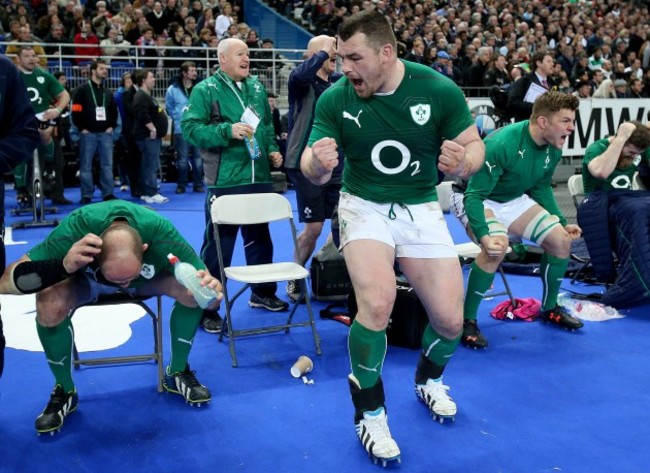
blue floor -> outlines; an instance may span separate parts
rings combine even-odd
[[[216,337],[199,330],[189,362],[200,380],[212,390],[212,404],[197,409],[188,407],[178,395],[157,394],[154,363],[121,366],[83,368],[74,374],[81,403],[58,435],[37,437],[32,423],[48,399],[53,381],[42,353],[8,348],[6,371],[0,382],[0,472],[170,472],[183,471],[204,472],[349,472],[381,471],[366,456],[354,433],[352,408],[346,380],[349,369],[346,326],[333,321],[316,319],[324,354],[316,357],[309,328],[240,340],[238,344],[239,368],[231,368],[227,343],[219,343]],[[483,302],[478,318],[491,346],[486,351],[472,351],[459,347],[444,377],[460,410],[454,423],[434,423],[412,390],[417,351],[389,347],[383,374],[391,430],[402,451],[402,464],[391,463],[386,470],[410,472],[647,472],[650,454],[644,445],[650,429],[644,413],[650,403],[647,368],[650,364],[650,343],[647,306],[624,312],[626,318],[604,322],[586,322],[583,330],[572,334],[535,322],[497,321],[487,314],[502,298]],[[163,184],[162,192],[171,202],[156,207],[198,248],[203,234],[202,194],[174,195],[173,184]],[[12,231],[12,241],[25,243],[7,246],[8,262],[16,259],[52,229],[45,227]],[[132,324],[133,335],[125,345],[102,354],[122,354],[151,345],[150,322],[143,317]],[[516,296],[541,298],[541,283],[537,277],[509,275],[508,279]],[[303,353],[314,359],[313,386],[291,376],[288,368]],[[285,316],[249,309],[242,299],[235,317],[256,322],[280,320]],[[450,229],[458,243],[466,241],[459,224],[447,215]],[[290,256],[289,247],[275,247],[278,258]],[[3,302],[3,316],[17,307],[15,302]],[[68,189],[65,196],[78,202],[78,189]],[[59,207],[58,219],[75,206]],[[235,255],[236,262],[244,261],[241,249]],[[285,194],[296,205],[292,190]],[[326,304],[315,303],[316,314]],[[165,331],[165,355],[168,360],[168,344]],[[14,202],[8,191],[7,208]],[[165,300],[166,316],[172,302]],[[577,288],[591,293],[598,288]]]

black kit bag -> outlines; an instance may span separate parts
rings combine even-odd
[[[320,301],[342,301],[346,300],[351,289],[351,283],[345,262],[333,243],[327,243],[312,259],[310,271],[311,275],[312,294],[314,299]]]
[[[414,290],[411,286],[398,280],[396,284],[396,298],[387,329],[387,341],[389,345],[413,349],[421,349],[422,345],[422,337],[425,329],[428,323],[428,318],[425,311]],[[357,305],[354,291],[351,289],[348,299],[348,309],[351,319],[355,318],[357,311]]]

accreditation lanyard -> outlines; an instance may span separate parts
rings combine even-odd
[[[88,83],[95,106],[96,121],[107,121],[105,104],[106,98],[105,94],[102,91],[102,107],[98,106],[97,100],[96,99],[93,85],[91,81],[88,81]]]
[[[261,156],[261,151],[257,140],[254,134],[250,137],[243,138],[247,149],[252,160],[258,160]],[[241,97],[240,98],[241,91],[236,90],[232,83],[233,82],[226,77],[223,77],[223,74],[220,70],[219,73],[224,80],[228,86],[233,92],[237,98],[241,105],[244,111],[243,116],[249,113],[256,113],[249,107],[247,107]]]

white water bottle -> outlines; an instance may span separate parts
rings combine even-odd
[[[204,309],[211,305],[218,297],[217,293],[212,289],[206,286],[202,286],[200,279],[196,277],[197,269],[189,263],[182,262],[174,255],[170,253],[167,256],[169,261],[174,267],[174,273],[176,280],[191,292],[199,306]]]

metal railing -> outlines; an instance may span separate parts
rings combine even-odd
[[[109,74],[106,87],[114,91],[120,86],[123,73],[133,71],[138,68],[147,67],[153,70],[157,79],[153,94],[158,100],[164,100],[165,92],[171,81],[179,75],[181,63],[185,60],[196,62],[199,78],[205,78],[213,73],[218,64],[215,48],[195,47],[184,48],[173,46],[163,46],[111,45],[106,48],[99,46],[99,50],[123,48],[123,53],[119,55],[101,55],[97,57],[109,63]],[[80,52],[84,49],[98,49],[97,45],[37,43],[14,43],[0,42],[0,51],[5,52],[7,47],[18,46],[39,46],[47,50],[47,70],[51,73],[61,71],[65,73],[71,90],[86,82],[90,77],[89,66],[93,59]],[[257,76],[266,88],[280,96],[279,105],[285,107],[288,94],[287,87],[288,75],[298,61],[285,58],[285,54],[293,57],[302,54],[304,50],[262,49],[251,49],[251,63],[264,67],[256,68],[252,67],[250,73]],[[165,55],[157,56],[160,50],[164,51]],[[184,52],[189,52],[193,57],[187,57]],[[269,57],[259,57],[264,53]],[[16,54],[7,54],[11,57]]]

